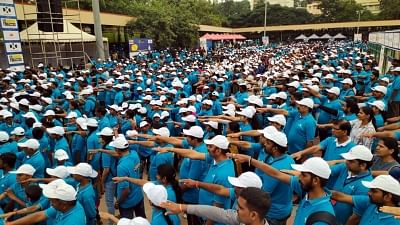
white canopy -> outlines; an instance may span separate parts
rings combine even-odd
[[[64,32],[43,32],[38,29],[38,25],[39,24],[35,23],[26,29],[20,32],[20,37],[22,42],[26,42],[30,41],[37,42],[57,42],[61,43],[78,42],[96,42],[96,37],[81,30],[72,24],[68,21],[64,20],[63,23],[64,28]],[[107,42],[108,40],[107,38],[103,38],[103,41]]]
[[[314,34],[313,34],[309,37],[307,38],[310,39],[320,39],[320,37],[318,35]]]
[[[326,33],[327,34],[325,34],[319,38],[323,39],[331,39],[332,37],[332,36]]]
[[[308,38],[303,34],[302,34],[300,35],[299,36],[294,39],[296,40],[304,40]]]
[[[332,38],[336,39],[346,39],[347,37],[340,33],[339,33]]]

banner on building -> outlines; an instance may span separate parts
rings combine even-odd
[[[152,50],[153,43],[152,39],[140,38],[136,38],[129,40],[129,49],[130,57],[134,57],[135,56],[141,52],[148,52]]]
[[[20,38],[17,18],[15,5],[13,0],[0,0],[0,22],[3,38],[4,43],[9,66],[12,69],[23,70],[25,65],[24,64],[24,59],[22,51],[22,47]]]

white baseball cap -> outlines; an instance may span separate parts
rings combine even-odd
[[[48,186],[44,186],[43,191],[43,195],[48,198],[53,199],[57,199],[65,201],[75,201],[77,193],[73,186],[70,185],[65,183],[66,184],[61,184],[56,187],[56,188],[46,185]]]
[[[96,133],[96,135],[101,136],[114,136],[114,132],[111,128],[107,127],[106,127],[102,129],[101,132]]]
[[[365,187],[370,188],[374,188],[378,189],[391,193],[395,195],[400,196],[400,185],[398,181],[390,175],[378,175],[374,180],[370,181],[362,181],[362,183]]]
[[[136,217],[132,219],[125,218],[121,218],[118,222],[117,225],[150,225],[150,224],[147,220],[147,219],[140,217]]]
[[[0,131],[0,142],[7,142],[9,140],[9,136],[7,132],[4,131]]]
[[[233,104],[229,104],[226,106],[222,106],[223,109],[227,110],[231,110],[235,111],[236,109],[235,105]]]
[[[19,104],[20,105],[29,106],[29,101],[26,99],[22,99],[18,102]]]
[[[223,111],[223,115],[224,114],[231,116],[235,116],[236,113],[235,110],[232,110],[230,109],[226,111]]]
[[[65,116],[66,119],[77,118],[78,116],[76,112],[72,111],[71,112],[70,111],[66,117]]]
[[[325,90],[329,93],[331,93],[336,95],[337,96],[341,95],[340,94],[340,89],[337,87],[332,87],[332,88]]]
[[[248,118],[252,118],[254,115],[254,111],[247,107],[245,108],[241,111],[237,112],[237,114],[242,115]]]
[[[25,130],[21,127],[16,127],[16,129],[15,127],[13,131],[11,131],[12,136],[13,135],[21,136],[25,135]]]
[[[287,125],[286,124],[286,120],[285,116],[281,115],[282,114],[278,114],[271,117],[266,118],[271,122],[275,122],[283,126]]]
[[[159,135],[163,137],[170,137],[170,133],[169,129],[165,127],[162,127],[158,129],[153,129],[152,132],[157,135]]]
[[[150,124],[148,122],[144,120],[145,121],[141,121],[139,125],[140,128],[142,128]]]
[[[313,100],[310,98],[304,98],[299,101],[296,101],[297,104],[305,106],[311,109],[313,108],[314,104]]]
[[[59,149],[55,151],[54,154],[54,158],[59,161],[65,160],[69,159],[69,156],[67,152],[66,151],[62,149]]]
[[[357,145],[353,147],[346,153],[342,153],[341,155],[344,159],[349,160],[353,160],[357,159],[365,161],[371,161],[373,157],[373,154],[372,154],[370,149],[367,147],[363,145]]]
[[[63,127],[59,126],[54,126],[56,127],[48,128],[47,127],[47,132],[51,134],[61,135],[59,136],[61,136],[65,134],[65,131]]]
[[[44,184],[42,183],[38,184],[41,189],[47,188],[51,188],[55,189],[59,186],[63,184],[67,184],[66,183],[63,179],[58,179],[54,180],[48,183],[49,184]]]
[[[195,122],[196,120],[196,116],[192,115],[189,115],[185,117],[180,118],[184,121],[189,122]]]
[[[326,161],[319,157],[314,157],[307,159],[304,163],[300,164],[292,164],[291,167],[296,170],[302,172],[308,172],[325,179],[328,179],[331,173],[331,169]]]
[[[88,118],[86,122],[87,126],[90,127],[98,127],[98,121],[96,119],[92,118]]]
[[[380,111],[384,111],[385,109],[385,103],[383,101],[379,100],[376,101],[367,103],[370,105],[377,107]]]
[[[44,114],[43,116],[55,116],[55,112],[52,110],[47,110]]]
[[[204,143],[208,145],[213,145],[221,149],[228,149],[229,145],[229,143],[228,139],[224,136],[220,135],[217,135],[211,139],[204,140]]]
[[[167,111],[162,111],[160,117],[160,119],[164,119],[166,117],[170,116],[169,112]]]
[[[81,117],[80,117],[76,119],[76,123],[84,130],[87,130],[87,120],[85,118]]]
[[[287,143],[288,143],[287,137],[285,133],[278,131],[273,131],[271,132],[265,132],[263,133],[265,138],[272,141],[280,146],[285,147],[287,147]]]
[[[203,124],[208,125],[215,129],[218,129],[218,122],[212,121],[203,122],[205,123]]]
[[[379,86],[381,85],[374,87],[370,88],[374,91],[380,92],[384,94],[385,96],[387,93],[387,88],[384,86]]]
[[[53,169],[51,168],[46,168],[46,171],[48,175],[56,177],[63,179],[68,177],[71,174],[68,171],[67,167],[62,165],[61,166],[57,166],[57,167]]]
[[[210,100],[206,99],[205,101],[204,99],[202,103],[208,105],[212,106],[213,104],[214,103]]]
[[[40,146],[40,144],[38,140],[34,139],[28,139],[28,140],[22,143],[18,143],[18,147],[27,148],[33,149],[35,150],[39,148]]]
[[[124,136],[118,136],[116,139],[109,143],[110,148],[111,147],[113,147],[117,149],[125,149],[129,147],[129,143],[128,142]]]
[[[262,186],[262,181],[260,177],[256,174],[253,172],[244,172],[238,177],[228,177],[228,180],[230,184],[236,187],[244,188],[251,187],[261,188]]]
[[[97,177],[98,174],[97,171],[94,170],[90,164],[86,163],[80,163],[73,167],[67,167],[67,169],[70,174],[74,174],[81,175],[81,176],[94,178]]]
[[[37,120],[37,119],[34,113],[32,112],[28,112],[22,116],[25,118],[33,118],[36,122]],[[5,118],[7,117],[2,116]]]
[[[280,92],[276,94],[275,97],[278,98],[286,100],[287,98],[287,94],[284,92]]]
[[[185,135],[194,137],[199,138],[203,138],[204,134],[204,133],[203,129],[199,126],[193,126],[191,127],[189,128],[191,129],[183,129],[183,134]]]
[[[15,174],[25,174],[30,175],[32,176],[35,172],[36,170],[32,165],[28,164],[24,164],[22,165],[15,171],[10,171],[10,173]]]
[[[342,82],[341,80],[341,83],[346,84],[348,84],[353,85],[353,81],[349,78],[345,78]]]
[[[143,190],[147,197],[154,205],[159,206],[162,202],[166,202],[168,197],[168,194],[166,188],[162,185],[155,185],[154,183],[150,182],[147,183],[143,185]]]

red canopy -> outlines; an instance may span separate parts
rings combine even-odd
[[[238,34],[209,34],[207,33],[201,37],[202,39],[211,40],[244,40],[247,38],[243,36]]]

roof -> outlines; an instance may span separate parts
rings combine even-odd
[[[39,24],[35,23],[26,29],[20,32],[20,37],[22,42],[28,42],[28,40],[32,42],[41,42],[39,41],[46,42],[58,42],[63,43],[63,42],[67,43],[72,42],[96,42],[96,37],[81,30],[64,19],[64,32],[44,32],[38,30],[38,25]],[[108,41],[108,38],[103,38],[103,41]]]
[[[202,39],[211,40],[244,40],[247,38],[239,34],[209,34],[207,33],[201,37]]]

